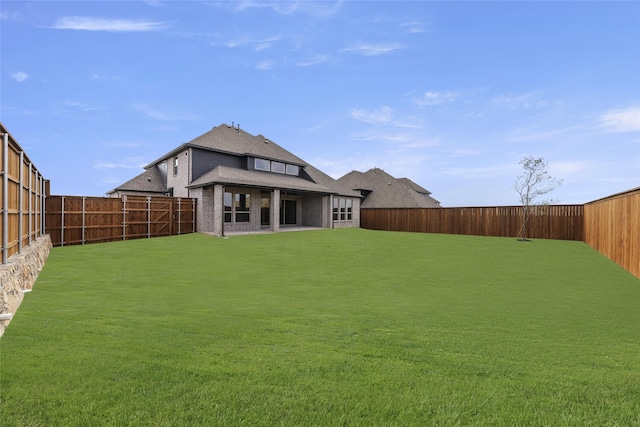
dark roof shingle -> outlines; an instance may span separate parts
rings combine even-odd
[[[406,178],[397,179],[392,176],[381,169],[374,168],[363,173],[355,170],[338,179],[338,182],[355,190],[364,190],[365,197],[361,204],[361,208],[416,208],[439,207],[439,202],[430,196],[430,192],[412,181]]]

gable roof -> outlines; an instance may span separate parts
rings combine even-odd
[[[280,161],[301,167],[301,175],[305,173],[308,178],[267,172],[233,168],[220,165],[212,165],[212,169],[189,184],[189,188],[202,187],[218,183],[254,186],[262,188],[275,188],[335,194],[352,197],[361,197],[359,193],[346,186],[312,166],[279,145],[261,135],[254,136],[238,127],[222,124],[188,142],[181,145],[145,166],[146,171],[108,193],[123,191],[167,192],[159,165],[166,160],[189,148],[195,148],[239,156],[248,156]]]
[[[339,182],[355,190],[361,190],[365,197],[361,204],[361,208],[416,208],[439,207],[439,202],[431,197],[430,192],[407,178],[396,179],[392,176],[381,169],[374,168],[363,173],[355,170],[338,179]]]
[[[261,135],[254,136],[243,130],[226,124],[222,124],[213,128],[209,131],[197,137],[190,141],[179,146],[170,152],[148,164],[145,168],[149,168],[162,161],[173,156],[189,147],[194,147],[202,149],[215,151],[234,155],[259,157],[272,160],[279,160],[284,162],[301,166],[307,165],[303,160]]]
[[[133,191],[138,192],[161,193],[168,192],[161,172],[157,165],[146,170],[137,176],[106,193],[111,194],[120,191]]]
[[[266,188],[277,188],[279,189],[327,193],[333,192],[330,188],[323,186],[296,176],[259,171],[254,171],[223,166],[217,166],[196,180],[187,187],[192,188],[202,187],[214,184],[228,184]]]

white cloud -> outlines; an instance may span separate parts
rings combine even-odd
[[[226,43],[227,48],[233,48],[245,46],[250,46],[253,50],[258,51],[264,50],[272,47],[274,43],[283,39],[282,35],[277,35],[269,37],[256,39],[248,36],[242,36],[235,39]]]
[[[268,59],[262,61],[256,65],[256,69],[263,70],[269,70],[274,68],[276,64],[273,60],[268,60]]]
[[[640,107],[632,107],[630,108],[610,111],[600,116],[598,120],[602,128],[610,132],[636,132],[640,131]]]
[[[495,97],[491,100],[491,104],[495,106],[511,109],[530,109],[545,108],[550,106],[549,102],[545,100],[539,99],[537,94],[533,93],[526,93],[521,95],[503,95]]]
[[[516,168],[512,165],[504,166],[506,165],[496,165],[492,166],[472,167],[445,167],[440,170],[441,173],[452,176],[473,180],[483,178],[510,176],[516,172]]]
[[[152,120],[171,121],[191,121],[198,120],[200,117],[189,112],[178,109],[159,109],[155,107],[144,104],[137,104],[132,107]]]
[[[421,22],[417,22],[411,21],[413,22],[406,22],[400,25],[404,28],[410,33],[413,34],[424,33],[428,32],[427,25],[427,24]]]
[[[65,100],[63,103],[64,107],[68,107],[69,108],[87,112],[92,111],[96,111],[104,109],[104,107],[97,106],[81,102],[69,100]]]
[[[29,77],[30,76],[26,73],[22,71],[17,71],[11,75],[13,79],[17,81],[18,82],[22,82],[26,81]]]
[[[351,113],[351,117],[355,119],[366,123],[378,125],[390,124],[393,121],[394,115],[392,108],[387,106],[383,106],[373,111],[369,111],[361,109],[353,109]]]
[[[93,169],[101,170],[120,169],[142,169],[146,164],[142,157],[132,157],[123,159],[117,162],[96,160],[93,165]]]
[[[300,67],[307,66],[311,66],[321,64],[326,62],[329,60],[329,56],[325,54],[319,54],[308,57],[307,59],[299,61],[295,65]]]
[[[570,175],[574,175],[584,171],[586,172],[590,172],[594,170],[594,166],[591,162],[585,161],[566,161],[564,162],[556,162],[551,165],[553,170],[553,174],[563,177]]]
[[[9,12],[3,11],[1,12],[0,13],[0,20],[15,21],[19,22],[23,21],[24,17],[18,12]]]
[[[318,2],[312,1],[279,1],[269,2],[245,0],[247,1],[223,2],[216,2],[215,5],[233,10],[237,12],[242,12],[254,8],[267,8],[277,13],[285,15],[290,15],[296,13],[301,13],[316,17],[328,17],[336,13],[341,7],[343,0],[333,2],[327,1]]]
[[[532,132],[525,129],[519,129],[515,131],[513,136],[508,137],[503,140],[509,142],[519,142],[542,141],[547,141],[552,139],[560,135],[564,134],[581,129],[581,125],[576,125],[578,126],[573,126],[545,131],[538,131]]]
[[[343,49],[342,51],[359,53],[365,56],[376,56],[380,55],[389,54],[393,52],[404,48],[404,45],[397,43],[383,43],[373,44],[359,43]]]
[[[68,16],[58,19],[52,28],[58,29],[96,31],[119,32],[135,32],[156,31],[167,27],[167,23],[141,20],[111,19],[77,16]]]
[[[458,98],[456,94],[450,91],[428,91],[424,93],[423,97],[417,99],[416,102],[420,107],[427,106],[432,106],[452,102]]]
[[[96,73],[94,73],[89,76],[90,80],[97,81],[112,81],[116,82],[122,80],[122,77],[118,75],[112,75]]]
[[[108,113],[106,107],[73,100],[65,100],[59,103],[56,103],[54,114],[62,117],[69,118],[87,120],[87,119],[92,120],[101,117]]]

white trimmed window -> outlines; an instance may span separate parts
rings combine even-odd
[[[333,208],[333,221],[353,221],[353,200],[349,198],[334,197]]]
[[[276,173],[280,173],[284,174],[285,172],[285,163],[274,161],[272,161],[271,164],[271,171]]]
[[[257,170],[270,171],[270,164],[269,160],[259,158],[255,158],[254,167]]]

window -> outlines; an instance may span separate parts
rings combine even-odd
[[[254,167],[256,170],[260,170],[269,171],[270,169],[270,162],[267,160],[259,158],[255,158]]]
[[[334,197],[333,208],[333,221],[353,221],[353,200],[348,198],[344,198]]]
[[[224,223],[228,223],[232,222],[232,208],[233,194],[229,192],[225,192],[224,195]]]
[[[178,174],[178,156],[174,157],[173,166],[173,174],[176,175]]]
[[[272,161],[271,164],[271,170],[272,172],[281,173],[285,174],[285,164],[281,162]]]
[[[237,223],[250,222],[250,194],[239,193],[225,192],[223,201],[224,207],[224,223],[230,223],[234,222]]]
[[[262,158],[254,158],[254,169],[256,170],[269,171],[277,173],[290,175],[295,176],[299,176],[300,171],[300,167],[297,165],[272,160],[272,161]]]
[[[250,222],[250,194],[235,193],[235,205],[234,203],[235,210],[235,222]]]

